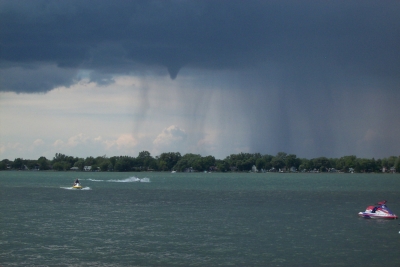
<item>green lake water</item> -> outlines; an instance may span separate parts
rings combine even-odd
[[[42,172],[2,171],[0,177],[0,266],[400,266],[400,220],[380,220],[359,218],[356,214],[377,201],[388,200],[388,206],[395,214],[400,215],[400,174],[298,174],[174,173]],[[79,178],[85,190],[70,190],[74,178]]]

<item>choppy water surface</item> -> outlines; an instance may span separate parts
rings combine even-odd
[[[49,172],[0,172],[0,266],[227,266],[400,266],[400,220],[383,221],[358,218],[357,213],[377,201],[388,199],[388,206],[400,216],[400,175],[371,174],[367,175],[347,174],[240,174],[196,173],[192,174],[176,173],[113,173]],[[74,178],[79,178],[85,190],[70,190]]]

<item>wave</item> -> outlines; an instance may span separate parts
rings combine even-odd
[[[68,190],[78,190],[76,191],[85,190],[93,190],[89,187],[84,187],[81,189],[76,189],[72,187],[60,187],[60,188]]]
[[[88,179],[89,180],[95,182],[117,182],[121,183],[138,182],[150,182],[150,179],[148,178],[140,178],[142,179],[135,177],[130,177],[125,179],[119,180],[110,179],[112,180],[106,180]]]

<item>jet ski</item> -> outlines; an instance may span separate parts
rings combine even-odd
[[[74,183],[73,188],[76,189],[82,189],[82,186],[78,183]]]
[[[366,212],[359,212],[358,215],[365,218],[372,218],[391,219],[398,219],[398,216],[393,213],[386,205],[387,201],[385,199],[384,201],[378,202],[376,205],[372,206],[368,206],[365,211]]]

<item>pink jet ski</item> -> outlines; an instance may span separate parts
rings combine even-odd
[[[358,215],[365,218],[373,218],[392,219],[398,219],[398,216],[393,213],[386,205],[386,200],[379,202],[374,206],[368,206],[365,211],[366,212],[359,212]]]

